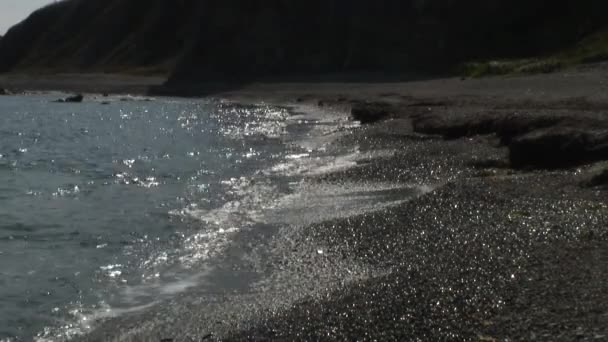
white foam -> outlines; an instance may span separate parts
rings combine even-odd
[[[69,310],[70,319],[56,327],[47,327],[33,339],[37,342],[46,342],[67,341],[92,331],[98,323],[104,320],[143,311],[156,305],[166,299],[170,298],[202,283],[204,278],[208,273],[207,268],[197,273],[170,281],[157,279],[137,285],[123,285],[113,299],[120,302],[121,306],[113,306],[104,301],[92,308],[77,304]],[[108,265],[105,269],[115,269],[123,265]],[[53,310],[58,313],[59,308]]]
[[[228,229],[220,228],[215,231],[207,233],[199,233],[189,237],[184,243],[184,250],[179,259],[184,267],[188,267],[199,263],[202,261],[221,254],[230,243],[232,235],[239,232],[240,228],[233,227]]]
[[[318,176],[335,172],[342,171],[359,166],[362,162],[372,160],[378,158],[388,158],[394,155],[395,152],[390,150],[381,150],[361,153],[357,146],[354,152],[336,156],[326,155],[328,156],[313,156],[310,154],[303,154],[296,158],[286,157],[286,161],[275,165],[269,169],[263,171],[265,175],[280,174],[287,176]]]
[[[303,181],[295,185],[292,192],[277,199],[266,206],[264,214],[266,222],[277,224],[300,225],[307,225],[326,221],[338,218],[344,218],[380,210],[403,203],[433,190],[431,186],[406,185],[389,183],[375,182],[364,183],[350,182],[339,184],[320,183]]]
[[[289,120],[294,121],[314,121],[320,123],[331,123],[338,124],[347,122],[351,122],[349,112],[346,107],[342,108],[323,107],[307,104],[292,106],[294,114],[289,117]]]
[[[153,277],[148,277],[140,284],[122,286],[120,290],[116,296],[123,305],[116,307],[107,307],[114,314],[138,311],[141,307],[150,305],[184,292],[188,289],[201,284],[204,278],[208,273],[207,269],[203,268],[192,274],[177,276],[173,274],[168,275],[171,279],[164,279],[160,274]]]
[[[277,196],[277,188],[267,180],[256,180],[252,178],[242,177],[222,181],[221,184],[226,187],[226,192],[237,199],[229,201],[219,208],[206,210],[207,209],[201,209],[196,205],[190,206],[184,209],[171,211],[171,215],[184,217],[201,221],[218,229],[239,229],[255,223],[260,222],[259,211],[263,204]]]
[[[286,159],[290,160],[289,159],[293,160],[294,159],[300,159],[308,157],[310,157],[310,154],[308,153],[304,153],[300,154],[296,154],[288,155],[287,154]]]
[[[157,304],[157,302],[139,306],[121,309],[113,308],[102,302],[96,309],[85,309],[81,306],[70,311],[70,315],[73,319],[70,321],[65,321],[64,324],[58,327],[47,327],[33,339],[36,342],[47,342],[68,341],[80,336],[84,335],[92,331],[97,323],[103,320],[120,316],[131,313],[140,312]]]

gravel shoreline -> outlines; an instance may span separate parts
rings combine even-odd
[[[330,254],[389,270],[388,274],[360,282],[344,290],[332,293],[329,299],[307,301],[275,316],[269,317],[253,328],[234,334],[228,340],[449,340],[459,341],[580,340],[603,340],[608,334],[607,287],[604,278],[608,271],[606,241],[608,222],[608,208],[605,203],[605,191],[580,187],[578,171],[517,171],[478,166],[479,157],[504,158],[505,150],[489,147],[483,139],[448,141],[439,140],[405,141],[394,159],[336,177],[367,178],[366,173],[384,175],[397,170],[408,170],[394,177],[404,182],[424,180],[432,170],[448,170],[433,177],[441,184],[434,192],[383,212],[363,215],[343,222],[316,227],[309,234],[335,248]],[[412,172],[411,164],[424,165]],[[387,144],[395,144],[394,139],[388,139]]]
[[[365,280],[340,291],[333,292],[328,299],[304,301],[279,314],[267,317],[252,328],[234,334],[227,340],[348,340],[477,341],[570,340],[593,341],[608,340],[608,285],[605,280],[608,270],[608,206],[606,202],[607,142],[608,122],[606,94],[607,72],[601,67],[549,75],[464,81],[442,80],[393,87],[393,93],[383,87],[340,93],[324,93],[298,97],[286,90],[285,98],[315,102],[323,106],[351,106],[355,117],[374,124],[354,134],[353,141],[367,141],[370,149],[396,148],[396,157],[328,177],[334,180],[349,178],[358,180],[389,179],[407,183],[440,184],[433,192],[390,210],[317,227],[308,232],[315,239],[336,247],[336,255],[390,271],[385,275]],[[255,97],[255,89],[247,95]]]
[[[397,341],[608,341],[608,222],[606,145],[608,98],[605,86],[608,73],[602,69],[555,75],[544,75],[510,79],[428,81],[416,84],[339,87],[326,85],[266,86],[220,94],[226,98],[244,102],[262,101],[320,106],[324,110],[355,108],[354,116],[364,115],[370,124],[355,129],[335,144],[346,146],[359,143],[362,151],[394,150],[394,155],[361,163],[358,167],[310,179],[319,182],[362,182],[374,180],[432,186],[433,191],[387,209],[283,232],[263,245],[268,254],[253,259],[251,268],[262,269],[267,281],[258,281],[250,291],[209,295],[193,291],[147,312],[107,322],[81,340],[98,341],[326,340]],[[256,238],[242,235],[243,240]]]

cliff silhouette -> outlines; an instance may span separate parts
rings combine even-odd
[[[603,13],[608,9],[608,2],[595,0],[566,1],[530,0],[390,0],[382,1],[356,0],[316,0],[298,1],[276,0],[65,0],[42,8],[8,31],[0,41],[0,72],[40,71],[57,72],[134,72],[171,73],[170,82],[194,80],[237,80],[283,75],[360,71],[393,71],[424,70],[436,72],[448,71],[464,61],[490,58],[518,58],[546,55],[573,45],[604,27]]]
[[[186,42],[193,40],[196,22],[195,1],[137,0],[68,0],[51,4],[32,13],[27,19],[11,28],[0,42],[0,72],[25,70],[73,72],[86,71],[111,71],[132,70],[138,68],[157,68],[168,71],[173,68],[176,59],[184,49]]]

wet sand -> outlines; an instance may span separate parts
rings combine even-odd
[[[393,150],[393,154],[361,162],[355,167],[309,178],[312,183],[328,184],[385,180],[405,185],[425,185],[433,190],[403,203],[376,212],[295,228],[286,228],[251,251],[251,265],[241,270],[224,270],[232,275],[253,270],[263,276],[246,290],[209,294],[195,289],[147,311],[107,321],[82,340],[89,341],[337,340],[402,341],[572,341],[608,341],[608,216],[605,138],[608,128],[608,71],[602,65],[546,75],[475,80],[443,79],[407,83],[357,84],[256,84],[217,95],[240,102],[264,102],[348,113],[354,108],[369,121],[333,143],[342,146],[360,145],[361,151]],[[522,148],[533,157],[520,159]],[[257,238],[244,234],[243,240]]]

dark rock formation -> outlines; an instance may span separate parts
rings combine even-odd
[[[382,103],[354,103],[351,112],[351,117],[355,120],[359,121],[363,124],[368,124],[377,122],[386,118],[390,115],[391,108],[388,104]]]
[[[605,169],[594,176],[592,178],[589,184],[591,186],[608,186],[608,168]]]
[[[64,99],[60,99],[53,102],[62,103],[80,103],[83,101],[84,97],[82,94],[76,94],[78,95],[71,96]]]
[[[571,117],[550,113],[543,114],[513,113],[503,111],[489,112],[478,112],[456,113],[449,115],[423,115],[415,118],[413,125],[416,132],[427,134],[441,135],[447,139],[453,139],[478,135],[495,134],[500,138],[503,144],[508,145],[514,137],[520,136],[537,130],[560,125],[567,125],[572,124],[573,119]]]
[[[567,1],[529,0],[478,0],[456,1],[430,0],[390,0],[379,2],[364,0],[322,0],[296,1],[274,0],[252,2],[240,0],[67,0],[52,4],[34,13],[23,22],[10,29],[0,43],[0,71],[32,69],[45,69],[64,71],[112,71],[145,67],[158,71],[174,71],[169,81],[174,84],[186,81],[240,81],[272,76],[351,71],[446,70],[458,62],[472,58],[525,56],[545,53],[571,44],[606,24],[602,15],[608,8],[608,3],[596,0]]]
[[[570,128],[558,128],[540,130],[515,138],[509,145],[510,157],[511,165],[516,168],[525,167],[544,168],[548,169],[553,168],[571,167],[585,163],[608,159],[608,131],[594,131]]]
[[[11,95],[11,92],[6,89],[2,88],[0,88],[0,96],[5,95]]]
[[[412,108],[407,108],[399,114],[410,118],[414,132],[424,134],[437,135],[447,139],[456,139],[484,135],[497,136],[499,143],[509,149],[510,167],[517,168],[548,169],[567,168],[608,159],[608,120],[602,113],[576,110],[557,110],[535,109],[514,113],[509,110],[481,110],[452,108],[448,109],[417,112]],[[398,107],[392,110],[398,111]]]

